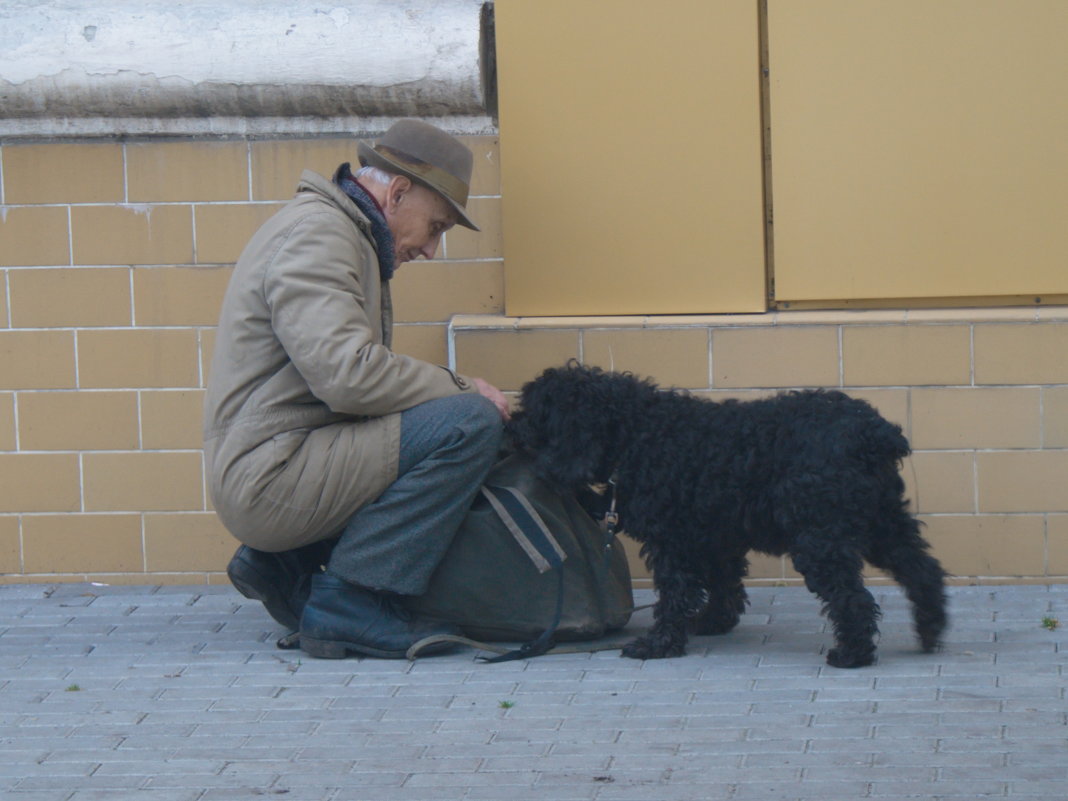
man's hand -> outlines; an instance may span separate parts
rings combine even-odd
[[[509,403],[507,399],[501,391],[481,378],[473,378],[472,380],[480,394],[494,403],[498,410],[503,420],[508,421],[510,417]]]

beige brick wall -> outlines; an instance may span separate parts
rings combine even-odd
[[[216,317],[231,266],[251,233],[289,196],[303,167],[329,174],[340,162],[356,158],[352,139],[301,141],[0,144],[0,581],[218,582],[235,543],[216,520],[204,488],[199,406],[210,365]],[[937,554],[959,581],[1067,581],[1068,573],[1068,360],[1068,309],[1038,309],[806,312],[706,317],[517,319],[502,317],[504,289],[497,140],[490,136],[466,138],[477,155],[471,210],[484,232],[449,231],[437,260],[406,265],[394,280],[397,349],[439,363],[454,357],[457,368],[514,392],[541,369],[573,358],[638,373],[715,398],[759,396],[785,388],[828,385],[865,398],[904,427],[916,448],[903,473]],[[796,581],[785,560],[755,556],[751,575],[759,582]]]
[[[459,370],[480,375],[512,392],[543,368],[576,356],[588,364],[629,371],[715,399],[755,397],[788,388],[834,387],[870,401],[888,418],[902,425],[915,450],[902,470],[909,495],[937,555],[957,582],[1064,581],[1068,579],[1068,372],[1068,308],[838,312],[777,312],[750,316],[613,318],[501,318],[462,316],[453,319],[453,348]],[[799,580],[786,559],[753,558],[752,579],[767,582]],[[877,571],[869,572],[872,581],[885,580]]]
[[[0,581],[204,582],[225,580],[222,572],[236,544],[215,518],[205,489],[201,439],[201,407],[219,307],[234,262],[253,231],[291,196],[303,168],[329,175],[343,161],[356,161],[353,139],[317,139],[304,141],[45,143],[0,145]],[[470,208],[485,233],[449,232],[435,262],[406,265],[395,282],[397,349],[440,363],[447,361],[447,326],[453,313],[498,314],[504,308],[496,137],[466,137],[478,159]]]

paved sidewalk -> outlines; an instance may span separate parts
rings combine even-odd
[[[471,649],[416,662],[369,660],[322,661],[273,647],[279,632],[260,607],[225,587],[108,587],[83,585],[0,585],[0,798],[22,801],[114,800],[193,801],[277,798],[289,801],[615,801],[934,799],[1068,799],[1068,585],[952,588],[950,640],[942,654],[924,656],[913,645],[905,603],[895,587],[874,587],[885,613],[878,665],[849,672],[822,663],[829,637],[817,602],[802,588],[757,588],[741,625],[728,636],[693,640],[686,658],[645,662],[622,659],[614,652],[553,656],[497,665],[478,664]],[[1043,618],[1060,618],[1060,628],[1044,628]],[[636,616],[635,629],[648,622],[648,610]]]

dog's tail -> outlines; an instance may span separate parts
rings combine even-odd
[[[911,454],[911,446],[903,431],[902,427],[898,424],[882,419],[882,423],[885,428],[884,436],[887,443],[889,454],[898,462],[900,462]]]
[[[863,453],[872,465],[893,465],[896,470],[911,453],[911,446],[900,425],[887,420],[872,409],[874,419],[870,420],[858,430],[863,446]]]

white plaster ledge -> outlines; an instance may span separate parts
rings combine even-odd
[[[770,311],[765,313],[667,316],[510,317],[502,315],[457,315],[452,318],[449,325],[450,331],[485,330],[512,331],[542,329],[645,329],[753,327],[818,325],[916,325],[1068,322],[1068,306],[1044,306],[1046,307],[919,309],[886,309],[827,311]]]
[[[166,0],[4,0],[0,12],[0,136],[26,136],[160,133],[243,134],[321,133],[374,129],[383,122],[404,116],[439,117],[476,120],[460,126],[462,133],[489,124],[482,74],[482,0],[351,0],[321,4],[274,0],[198,0],[177,3]]]

